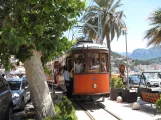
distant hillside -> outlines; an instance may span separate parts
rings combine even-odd
[[[120,57],[122,58],[125,57],[115,52],[112,52],[111,54],[113,58],[119,58]]]
[[[159,58],[154,58],[147,60],[148,62],[152,64],[152,63],[161,64],[161,57],[157,57]]]
[[[115,52],[121,55],[122,56],[126,56],[126,52]],[[128,52],[128,56],[132,53]]]
[[[126,57],[125,56],[121,56],[121,55],[115,52],[112,52],[111,56],[112,55],[111,63],[112,61],[111,65],[112,63],[112,67],[120,68],[118,67],[122,64],[126,65]],[[136,66],[140,64],[143,65],[150,65],[150,64],[160,60],[156,59],[153,60],[152,58],[153,62],[150,60],[140,60],[128,58],[128,64],[130,68],[134,68],[132,67]]]
[[[157,47],[153,47],[148,49],[136,49],[130,54],[129,52],[128,54],[129,58],[141,60],[148,60],[148,59],[161,57],[161,46],[155,46]],[[127,54],[124,52],[123,53],[119,53],[119,54],[124,56]]]

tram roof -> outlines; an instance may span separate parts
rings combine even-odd
[[[97,49],[104,50],[108,50],[108,48],[104,45],[102,45],[90,42],[77,42],[79,43],[71,47],[71,50],[86,49]]]

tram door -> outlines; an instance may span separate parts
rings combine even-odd
[[[67,59],[66,57],[66,63],[67,69],[69,73],[71,82],[71,87],[70,85],[71,89],[71,92],[73,92],[73,84],[74,70],[74,61],[72,57],[68,57]]]
[[[74,62],[73,58],[68,58],[67,57],[66,62],[67,69],[70,73],[71,71],[74,67]]]

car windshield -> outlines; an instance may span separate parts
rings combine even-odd
[[[139,82],[140,81],[139,76],[132,76],[130,77],[132,81]]]
[[[8,81],[9,85],[12,91],[13,90],[19,90],[20,89],[21,81]]]
[[[150,73],[147,72],[142,74],[144,75],[142,76],[145,76],[146,80],[153,79],[161,78],[161,74],[158,72],[148,72]]]

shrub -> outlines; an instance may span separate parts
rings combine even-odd
[[[70,100],[67,100],[69,99],[65,96],[63,97],[62,98],[62,99],[59,103],[54,105],[56,113],[56,115],[52,118],[47,118],[44,120],[77,120],[77,116],[75,114],[75,110]]]
[[[161,113],[161,94],[160,97],[157,101],[156,103],[156,107]]]
[[[113,88],[122,88],[123,86],[122,79],[118,77],[112,77],[112,79],[110,81],[110,87]]]

